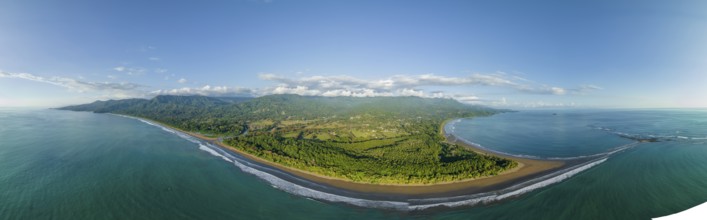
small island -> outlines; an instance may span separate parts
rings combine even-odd
[[[501,111],[480,106],[466,105],[451,99],[408,97],[312,97],[294,95],[272,95],[255,98],[233,98],[194,96],[172,96],[163,95],[148,99],[134,99],[99,101],[88,104],[63,107],[58,109],[119,114],[147,119],[184,132],[215,144],[256,161],[313,181],[355,191],[412,194],[437,193],[464,190],[477,192],[486,189],[496,189],[563,166],[564,162],[532,160],[524,158],[515,158],[486,151],[448,137],[444,130],[445,123],[452,119],[494,115]]]

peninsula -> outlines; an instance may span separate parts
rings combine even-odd
[[[481,151],[456,141],[447,141],[443,129],[444,123],[450,119],[493,115],[500,111],[484,107],[462,104],[452,99],[408,97],[311,97],[295,95],[271,95],[255,98],[229,98],[194,96],[158,96],[151,99],[134,99],[99,101],[88,104],[63,107],[58,109],[120,114],[152,120],[209,141],[247,157],[308,179],[358,191],[391,192],[393,187],[404,186],[418,188],[417,192],[439,192],[469,188],[468,182],[479,182],[471,185],[478,187],[497,184],[560,167],[563,163],[512,158]],[[447,185],[442,189],[421,189],[432,185]]]

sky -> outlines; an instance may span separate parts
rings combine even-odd
[[[159,95],[258,96],[287,93],[315,96],[413,96],[455,99],[465,103],[512,109],[536,108],[707,108],[707,1],[630,1],[610,0],[580,1],[569,0],[557,1],[389,1],[230,0],[224,1],[150,1],[68,0],[64,1],[24,0],[0,0],[0,107],[22,106],[53,107],[110,99],[149,98]]]

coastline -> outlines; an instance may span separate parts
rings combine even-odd
[[[257,157],[220,142],[218,138],[207,137],[198,133],[185,131],[162,123],[147,119],[139,118],[183,133],[214,145],[248,159],[256,163],[270,167],[315,184],[324,185],[326,189],[344,191],[350,194],[366,195],[373,198],[388,198],[395,199],[426,198],[453,196],[484,193],[504,189],[577,164],[571,161],[549,160],[539,160],[516,157],[494,153],[462,141],[457,138],[450,139],[453,135],[446,132],[446,129],[441,129],[441,133],[449,143],[458,144],[478,153],[497,156],[518,162],[518,167],[505,171],[498,175],[451,182],[428,184],[382,184],[360,183],[344,179],[326,176],[286,166]],[[447,120],[440,127],[444,128],[451,120]]]

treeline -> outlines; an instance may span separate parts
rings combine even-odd
[[[445,182],[496,175],[503,171],[517,166],[516,162],[496,157],[476,154],[458,146],[445,143],[434,143],[426,142],[426,136],[416,136],[394,141],[385,145],[370,145],[365,142],[353,143],[340,143],[328,141],[306,140],[300,140],[267,135],[234,137],[224,140],[228,145],[255,155],[261,158],[288,166],[320,174],[347,179],[357,182],[399,184],[425,184]]]

